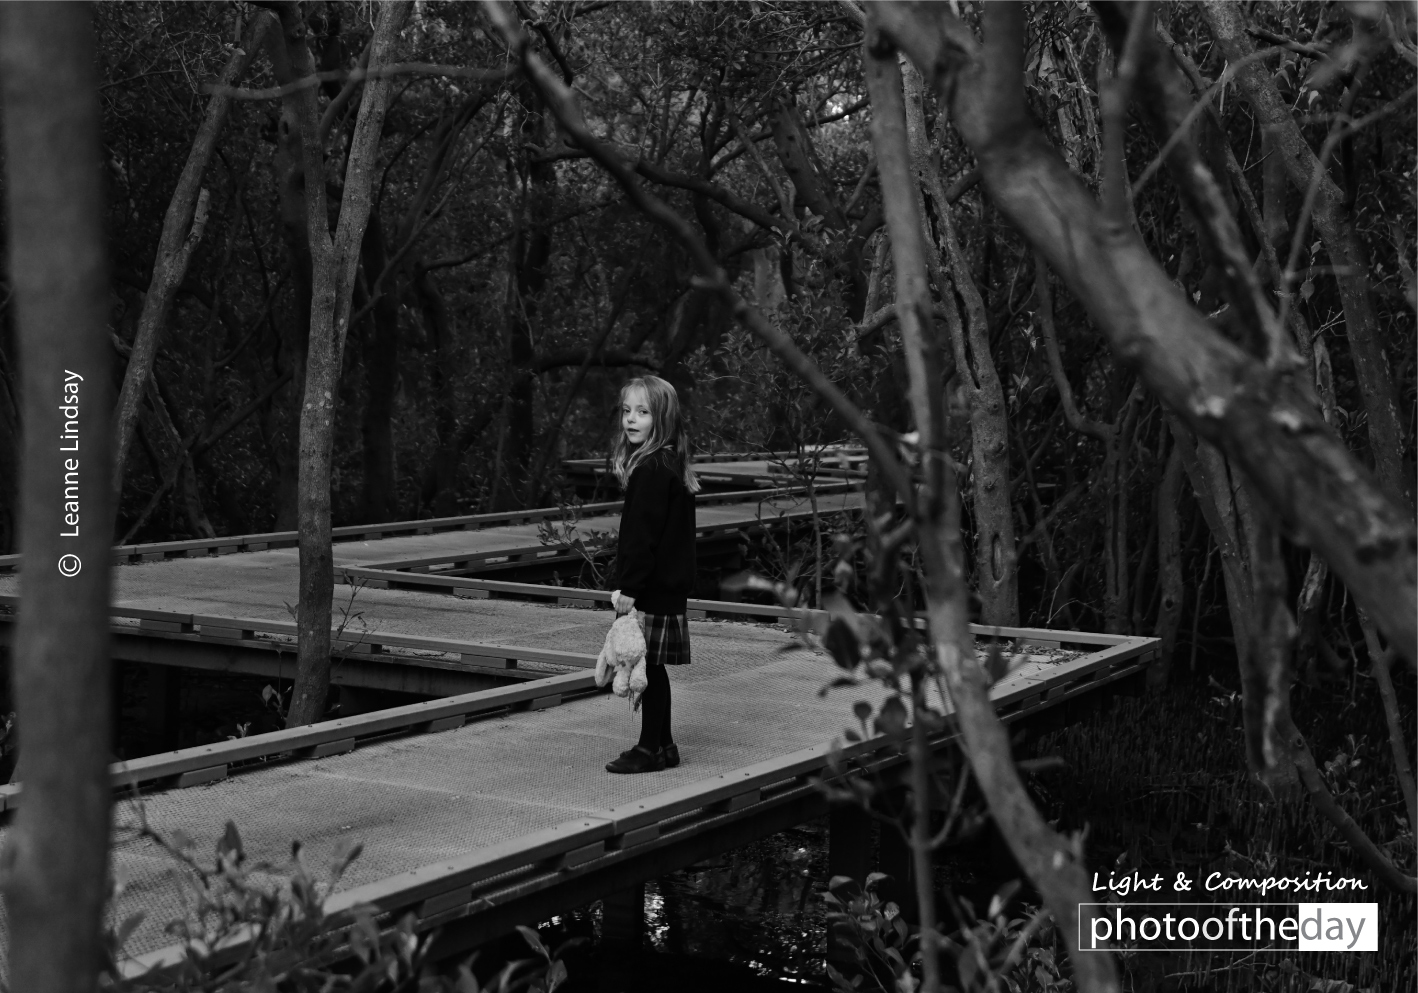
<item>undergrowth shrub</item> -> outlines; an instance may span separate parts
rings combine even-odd
[[[178,831],[165,838],[140,819],[135,836],[153,842],[174,864],[183,887],[184,917],[168,922],[163,930],[184,950],[181,962],[131,978],[123,978],[125,947],[145,919],[139,911],[106,931],[108,962],[99,985],[111,993],[214,993],[219,990],[258,993],[514,993],[552,993],[568,979],[562,956],[576,940],[549,951],[533,928],[517,927],[533,954],[508,963],[483,982],[475,975],[476,952],[451,967],[428,958],[438,931],[418,934],[414,914],[390,921],[373,906],[360,906],[334,916],[325,912],[325,901],[362,850],[358,843],[342,848],[322,875],[305,865],[300,842],[293,842],[290,860],[284,864],[248,859],[237,827],[228,821],[209,868],[196,853],[193,841]],[[122,881],[114,883],[113,902],[122,894]]]

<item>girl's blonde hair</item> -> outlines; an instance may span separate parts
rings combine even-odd
[[[619,415],[631,391],[637,389],[644,391],[651,417],[651,424],[647,439],[637,447],[631,448],[622,427],[617,433],[612,455],[612,470],[622,487],[626,487],[634,468],[664,449],[690,494],[699,492],[700,484],[690,462],[690,441],[675,388],[668,382],[658,376],[649,375],[628,380],[621,389]]]

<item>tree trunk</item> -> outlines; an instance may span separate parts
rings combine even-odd
[[[0,371],[0,554],[8,554],[14,551],[16,537],[18,468],[21,455],[21,438],[18,419],[18,408],[12,405],[7,386]],[[5,364],[3,336],[0,338],[0,370]],[[0,336],[4,334],[5,321],[0,318]]]
[[[278,196],[279,224],[294,298],[282,322],[279,352],[280,372],[290,372],[293,382],[283,404],[274,404],[265,420],[276,476],[274,529],[293,530],[297,527],[298,439],[288,439],[288,434],[297,431],[303,403],[310,330],[312,262],[306,218],[305,168],[301,141],[300,102],[288,95],[283,101],[271,167]],[[280,8],[281,30],[267,33],[266,48],[277,84],[289,87],[300,75],[291,60],[292,31],[303,30],[299,6],[289,5]]]
[[[202,506],[194,462],[191,456],[190,445],[183,439],[157,386],[156,377],[149,378],[148,398],[153,415],[172,453],[168,473],[174,481],[183,513],[193,536],[200,538],[214,538],[215,532]]]
[[[1237,500],[1245,527],[1251,578],[1251,611],[1244,636],[1237,630],[1238,660],[1242,686],[1242,704],[1249,765],[1265,785],[1277,795],[1291,795],[1300,786],[1300,776],[1284,732],[1290,724],[1291,661],[1296,627],[1289,608],[1287,579],[1281,554],[1279,533],[1255,504],[1245,483],[1237,486]]]
[[[3,122],[10,266],[23,371],[24,439],[20,539],[26,563],[11,674],[22,741],[24,800],[6,837],[4,894],[9,930],[9,985],[29,993],[92,993],[103,956],[100,929],[107,888],[111,793],[110,777],[109,632],[113,414],[108,326],[110,302],[105,256],[103,165],[94,52],[87,4],[0,5],[0,118]]]
[[[1159,659],[1148,670],[1148,687],[1159,690],[1165,687],[1172,667],[1185,599],[1185,589],[1182,570],[1182,553],[1180,527],[1180,507],[1183,473],[1180,451],[1174,442],[1166,464],[1158,494],[1157,517],[1158,521],[1157,538],[1158,571],[1161,594],[1154,635],[1161,640]]]
[[[1088,993],[1120,990],[1110,954],[1078,955],[1079,907],[1089,891],[1080,852],[1050,828],[1029,799],[1011,757],[1008,736],[989,699],[988,677],[976,660],[969,628],[960,534],[958,492],[951,461],[946,456],[945,412],[937,377],[940,361],[929,325],[931,309],[926,276],[926,244],[919,225],[907,133],[907,115],[896,51],[869,23],[864,54],[868,89],[873,103],[872,132],[896,270],[897,308],[911,379],[910,397],[922,456],[924,484],[913,509],[919,551],[925,570],[930,635],[961,733],[963,748],[996,821],[1013,853],[1043,898],[1069,951],[1078,988]],[[923,992],[939,989],[939,976],[933,973],[934,920],[925,915],[932,910],[929,854],[918,831],[913,838],[919,884],[923,956]],[[917,816],[923,818],[926,797],[917,795]]]
[[[1296,602],[1295,610],[1297,629],[1295,669],[1308,681],[1314,680],[1315,668],[1320,656],[1320,643],[1324,636],[1324,623],[1325,591],[1327,586],[1328,568],[1320,556],[1311,554]]]
[[[182,282],[208,219],[208,197],[200,183],[227,117],[232,98],[221,87],[232,87],[245,71],[270,24],[270,18],[265,12],[257,12],[239,48],[233,50],[218,80],[218,89],[213,93],[166,212],[154,264],[122,386],[116,416],[114,496],[115,507],[121,495],[126,455],[159,342],[178,287]]]
[[[1410,662],[1418,657],[1418,538],[1411,515],[1384,492],[1324,423],[1312,405],[1283,375],[1268,369],[1219,334],[1174,285],[1134,232],[1110,221],[1029,119],[1023,92],[1022,7],[1004,1],[984,6],[985,46],[944,6],[884,2],[873,6],[885,28],[950,103],[957,128],[979,158],[981,175],[993,202],[1061,275],[1123,360],[1135,367],[1150,390],[1203,438],[1223,447],[1296,540],[1319,551]]]
[[[311,330],[300,431],[298,656],[287,726],[312,724],[322,717],[329,688],[333,562],[331,543],[331,474],[336,396],[360,246],[370,210],[371,177],[381,132],[390,80],[378,77],[367,80],[348,153],[338,225],[331,238],[324,183],[305,183],[308,238],[312,257]],[[324,176],[316,91],[309,87],[286,97],[296,102],[306,177]],[[368,63],[371,69],[391,62],[409,5],[408,0],[384,0],[379,6]],[[314,61],[294,12],[283,15],[286,45],[299,76],[314,75]]]
[[[1258,128],[1268,133],[1293,185],[1304,194],[1314,187],[1313,221],[1325,247],[1338,284],[1345,317],[1345,330],[1368,420],[1369,441],[1376,474],[1389,495],[1413,505],[1412,474],[1403,464],[1403,421],[1396,391],[1370,295],[1368,254],[1356,230],[1342,190],[1336,184],[1305,139],[1294,116],[1275,83],[1272,71],[1249,57],[1256,51],[1247,29],[1244,9],[1231,3],[1206,2],[1200,6],[1216,42],[1229,61],[1238,65],[1236,81],[1256,116]]]
[[[863,53],[867,87],[873,106],[871,127],[895,269],[896,305],[909,377],[909,396],[921,457],[924,490],[916,495],[917,508],[908,506],[917,522],[917,540],[927,572],[931,636],[941,651],[941,667],[958,668],[962,653],[973,655],[959,526],[960,505],[956,479],[948,456],[945,411],[939,374],[940,358],[933,327],[926,250],[916,185],[912,172],[904,85],[895,51],[872,52],[869,39]],[[937,993],[941,985],[931,846],[920,826],[927,818],[929,790],[919,788],[929,777],[930,753],[923,747],[924,721],[919,675],[912,678],[912,760],[915,827],[911,839],[918,898],[923,993]]]
[[[942,177],[932,160],[925,130],[923,81],[913,67],[903,70],[908,137],[911,143],[912,168],[925,210],[924,227],[930,233],[934,219],[934,236],[927,246],[950,336],[957,379],[970,411],[972,467],[971,472],[976,533],[976,592],[981,601],[981,623],[1017,627],[1019,620],[1015,535],[1009,495],[1008,428],[1003,390],[991,353],[986,308],[957,237]],[[966,309],[963,322],[954,296],[958,294]]]
[[[392,420],[398,368],[398,305],[392,286],[385,285],[372,302],[363,352],[366,384],[366,396],[361,428],[363,445],[363,467],[362,520],[368,524],[394,519],[397,497],[395,486],[395,456]],[[362,262],[367,284],[379,278],[388,262],[382,226],[376,213],[371,212],[362,243]]]
[[[1108,434],[1103,474],[1106,505],[1104,535],[1105,584],[1104,601],[1104,630],[1109,633],[1127,633],[1128,621],[1130,565],[1128,530],[1129,519],[1127,486],[1128,462],[1131,451],[1141,389],[1138,383],[1123,403]]]
[[[556,184],[555,166],[549,162],[530,163],[523,177],[523,200],[515,209],[520,213],[511,246],[506,319],[506,353],[510,369],[516,372],[531,370],[535,356],[539,297],[547,278],[552,245],[551,228],[543,222]],[[503,464],[508,484],[494,509],[511,509],[526,485],[533,455],[535,431],[535,379],[516,375],[507,392],[508,409],[503,450]],[[528,111],[522,124],[522,134],[536,142],[547,125],[540,111]]]
[[[434,422],[438,445],[424,476],[421,492],[422,506],[430,507],[434,517],[456,514],[456,475],[464,449],[454,450],[456,429],[455,360],[455,327],[448,313],[447,305],[429,270],[416,266],[414,270],[413,288],[419,304],[425,334],[433,341],[436,357],[431,373],[434,392]]]

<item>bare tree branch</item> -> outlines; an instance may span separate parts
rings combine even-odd
[[[1296,540],[1319,550],[1408,660],[1418,657],[1418,537],[1411,515],[1397,506],[1327,427],[1311,402],[1280,373],[1270,370],[1221,336],[1181,293],[1136,236],[1113,225],[1031,121],[1024,102],[1022,56],[1005,43],[985,59],[972,33],[943,6],[886,2],[873,6],[890,36],[933,81],[941,98],[951,102],[955,125],[977,156],[990,200],[1044,256],[1085,307],[1123,361],[1136,369],[1153,393],[1201,437],[1221,446],[1255,483],[1258,492]],[[1002,2],[985,6],[985,23],[1017,40],[1018,5]]]
[[[223,83],[206,83],[201,89],[210,95],[250,101],[280,99],[295,93],[314,88],[324,82],[337,81],[353,83],[411,75],[467,79],[490,83],[505,81],[516,68],[489,69],[417,62],[406,62],[371,68],[364,68],[318,71],[305,74],[295,81],[281,86],[254,89],[234,87]]]

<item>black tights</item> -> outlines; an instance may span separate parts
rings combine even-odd
[[[670,682],[665,666],[660,664],[647,664],[647,687],[641,698],[642,724],[639,746],[654,752],[673,743],[671,732],[671,705]]]

